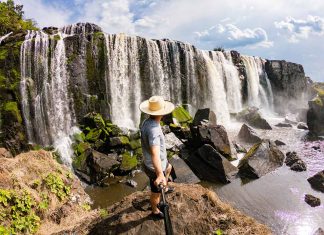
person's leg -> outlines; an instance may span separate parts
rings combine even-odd
[[[168,181],[172,168],[172,166],[169,162],[165,171],[165,175],[167,183],[168,183]]]
[[[155,215],[156,214],[160,213],[160,211],[157,206],[159,204],[160,200],[160,193],[157,193],[151,192],[150,201],[152,209],[152,211]]]

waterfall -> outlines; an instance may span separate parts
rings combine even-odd
[[[245,66],[247,75],[248,93],[248,106],[254,106],[268,110],[272,111],[273,105],[273,98],[271,86],[267,76],[264,69],[264,65],[265,61],[259,57],[247,56],[242,56],[243,61]],[[266,85],[262,85],[263,82]],[[263,87],[266,86],[266,88]],[[270,100],[269,98],[270,95]]]
[[[22,112],[29,142],[42,145],[52,145],[56,147],[67,165],[71,165],[71,157],[73,153],[71,147],[73,133],[79,133],[78,129],[74,126],[86,113],[94,111],[103,113],[114,123],[122,127],[137,128],[140,121],[139,103],[153,95],[160,95],[178,105],[185,104],[193,115],[198,108],[209,108],[215,112],[219,124],[226,125],[230,123],[230,112],[239,112],[242,108],[242,86],[238,70],[233,63],[230,52],[202,51],[189,44],[171,40],[154,40],[120,34],[114,35],[103,33],[99,27],[88,23],[78,23],[61,28],[55,35],[49,35],[42,31],[28,31],[21,48],[20,62],[21,66],[21,80],[20,87]],[[248,89],[248,104],[272,110],[273,104],[273,96],[270,83],[264,69],[264,60],[258,57],[242,56],[246,70]],[[94,105],[88,105],[87,101],[94,98]]]
[[[14,32],[11,32],[3,36],[0,36],[0,44],[1,46],[1,42],[4,40]]]
[[[228,106],[229,112],[234,113],[236,113],[242,110],[242,100],[241,83],[238,72],[232,61],[231,55],[230,52],[211,51],[210,55],[215,64],[217,68],[222,74],[224,81],[226,93],[226,98]]]
[[[72,128],[75,122],[74,117],[74,112],[71,106],[72,102],[68,94],[68,77],[66,69],[66,65],[65,46],[62,33],[59,33],[60,39],[58,40],[51,36],[51,38],[45,33],[41,31],[28,31],[24,41],[21,47],[21,79],[20,88],[22,99],[22,110],[29,142],[44,145],[54,145],[61,155],[63,162],[67,165],[71,166],[71,152],[69,140],[76,130]]]

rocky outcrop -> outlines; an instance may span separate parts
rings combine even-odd
[[[301,94],[306,93],[308,85],[307,84],[307,79],[305,76],[304,70],[302,65],[281,60],[267,60],[265,66],[265,70],[271,83],[273,89],[274,97],[274,106],[277,112],[285,114],[289,110],[293,112],[300,108],[300,102],[295,102],[301,100]]]
[[[252,128],[245,124],[243,124],[238,134],[239,139],[242,141],[249,143],[256,143],[261,141],[261,139],[257,134]]]
[[[190,166],[196,174],[200,179],[212,182],[216,182],[229,183],[232,179],[237,173],[238,171],[236,167],[232,165],[229,161],[210,145],[206,144],[197,150],[189,155],[189,156],[186,160]]]
[[[214,192],[208,190],[199,185],[172,184],[175,188],[175,192],[166,196],[169,206],[169,210],[174,234],[185,234],[190,235],[203,234],[213,234],[218,228],[225,234],[255,234],[262,235],[271,234],[270,230],[253,219],[246,216],[221,201]],[[137,192],[128,196],[121,201],[108,208],[107,207],[108,215],[105,219],[101,219],[92,223],[87,233],[94,235],[103,234],[152,234],[161,235],[165,233],[163,220],[155,220],[150,215],[149,196],[149,192]],[[77,234],[78,230],[73,231]]]
[[[0,158],[13,158],[13,155],[8,150],[4,148],[0,148]]]
[[[311,133],[317,136],[323,136],[324,134],[324,90],[319,90],[318,94],[313,100],[309,101],[308,106],[309,104],[309,109],[307,113],[307,125]]]
[[[212,145],[215,149],[228,159],[231,159],[232,157],[231,149],[230,144],[227,133],[224,126],[218,125],[212,125],[206,124],[208,125],[201,125],[192,127],[193,143],[194,145],[198,147],[203,145],[204,144],[208,144]]]
[[[198,109],[196,113],[193,121],[193,125],[195,126],[200,125],[205,122],[206,122],[210,124],[215,125],[217,124],[216,114],[208,108],[204,108],[206,109]]]
[[[313,176],[307,179],[308,181],[314,189],[320,191],[324,193],[324,170],[320,172],[319,172]]]
[[[195,184],[200,182],[199,178],[197,177],[185,162],[185,161],[178,156],[176,155],[175,155],[170,159],[169,160],[170,164],[173,166],[177,177],[174,181],[174,182],[178,183]]]
[[[274,126],[281,127],[292,127],[292,124],[288,123],[281,123],[283,122],[277,124]]]
[[[57,163],[51,153],[43,150],[23,153],[13,158],[6,158],[0,157],[0,183],[1,199],[0,208],[2,216],[0,230],[1,234],[34,234],[61,234],[64,230],[76,227],[83,229],[93,220],[100,218],[99,211],[90,211],[90,199],[77,177],[64,166]]]
[[[306,171],[307,167],[306,168],[306,163],[299,158],[296,152],[287,152],[285,161],[286,165],[290,167],[291,170],[296,171]]]
[[[239,170],[239,174],[243,177],[250,178],[258,178],[276,169],[282,165],[284,160],[284,155],[277,147],[274,143],[269,140],[263,140],[262,142],[254,145],[246,154],[243,159],[241,159],[238,166]]]
[[[310,205],[311,207],[315,207],[320,206],[321,202],[320,199],[312,195],[308,194],[306,194],[304,199],[306,203]]]
[[[272,129],[270,125],[261,115],[258,111],[258,108],[254,107],[250,107],[240,112],[236,115],[236,119],[239,121],[244,122],[255,128],[271,130]]]
[[[322,228],[318,228],[313,235],[324,235],[324,230]]]

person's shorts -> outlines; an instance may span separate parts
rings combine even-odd
[[[154,183],[157,178],[157,176],[155,172],[154,170],[153,172],[153,170],[149,168],[143,163],[142,166],[142,168],[146,175],[148,176],[150,183],[151,192],[156,193],[160,193],[160,190],[159,189]],[[172,164],[168,163],[166,168],[168,168],[169,164],[170,165]],[[164,174],[165,176],[165,171],[163,172]]]

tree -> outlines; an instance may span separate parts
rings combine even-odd
[[[8,33],[20,30],[35,29],[33,30],[37,29],[36,24],[36,22],[31,19],[24,19],[23,15],[24,17],[23,5],[16,5],[13,0],[8,0],[5,2],[0,2],[0,36],[4,35]]]

